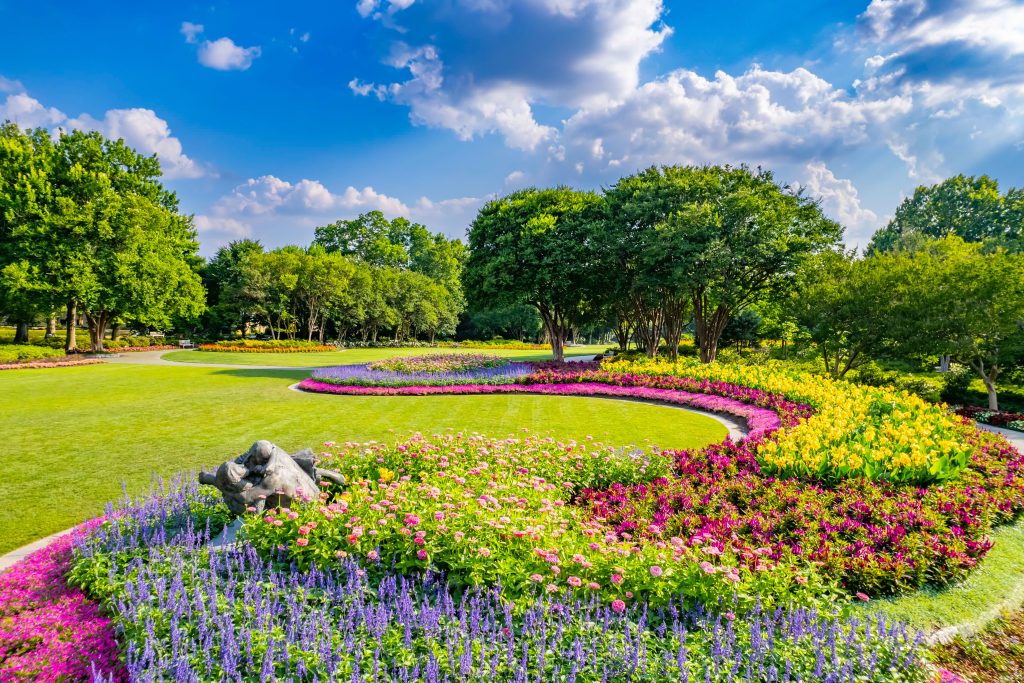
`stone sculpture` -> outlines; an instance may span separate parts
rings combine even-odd
[[[268,440],[259,440],[245,453],[220,465],[215,473],[201,472],[198,483],[212,486],[220,490],[227,506],[233,513],[240,515],[253,508],[258,512],[278,507],[288,507],[293,500],[314,500],[320,497],[319,482],[326,480],[341,484],[345,483],[344,477],[335,471],[316,468],[317,458],[309,447],[291,455]]]

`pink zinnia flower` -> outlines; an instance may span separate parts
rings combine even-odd
[[[663,571],[661,567],[657,565],[652,565],[649,571],[653,577],[659,577],[662,575]]]
[[[421,549],[417,552],[417,556],[419,560],[426,561],[428,558],[428,553],[426,549]]]
[[[620,585],[623,583],[624,579],[621,574],[616,573],[611,575],[611,582],[615,585]]]
[[[579,577],[573,576],[569,576],[567,581],[571,586],[578,587],[582,585],[582,581]]]
[[[617,599],[612,602],[611,607],[613,611],[617,613],[621,613],[625,610],[626,606],[625,602],[621,599]]]
[[[309,539],[307,538],[299,538],[295,541],[296,545],[303,547],[308,545],[309,543]]]

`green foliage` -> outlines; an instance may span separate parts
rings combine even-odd
[[[919,237],[938,238],[955,235],[969,242],[979,242],[1019,251],[1024,245],[1024,191],[1015,188],[1001,194],[996,180],[984,175],[978,177],[958,175],[935,185],[918,187],[912,196],[901,203],[889,223],[875,234],[869,247],[870,252],[892,251],[913,242]]]
[[[950,367],[949,371],[943,376],[943,385],[941,393],[941,399],[950,403],[957,403],[965,400],[968,395],[971,384],[976,374],[969,368],[958,363],[953,363]]]
[[[160,168],[157,157],[146,157],[127,147],[122,140],[107,140],[97,133],[63,132],[55,142],[44,129],[26,133],[12,123],[0,127],[0,307],[23,322],[63,307],[84,312],[90,323],[93,350],[102,350],[104,330],[116,319],[161,327],[168,326],[172,317],[193,318],[203,311],[204,292],[195,269],[198,265],[196,234],[191,218],[180,213],[176,196],[159,184]]]
[[[10,363],[50,358],[63,355],[63,352],[56,352],[52,349],[44,347],[32,345],[1,344],[0,347],[0,364]]]
[[[588,267],[588,223],[599,209],[600,199],[596,194],[559,187],[547,189],[525,189],[488,203],[481,209],[469,230],[470,255],[464,274],[465,285],[478,309],[512,307],[527,304],[536,308],[541,317],[556,359],[563,358],[563,348],[571,327],[584,321],[592,304],[589,283],[593,273]]]
[[[609,282],[610,306],[620,320],[619,335],[633,330],[653,356],[663,332],[671,349],[676,346],[687,317],[692,314],[701,358],[705,363],[715,360],[719,339],[732,316],[757,302],[779,296],[788,287],[794,270],[810,255],[834,245],[841,236],[841,227],[824,217],[815,201],[776,183],[770,172],[725,166],[677,167],[652,168],[621,180],[606,193],[607,211],[597,231],[597,257],[604,266],[595,276]]]

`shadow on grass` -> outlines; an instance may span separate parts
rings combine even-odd
[[[241,367],[237,368],[222,368],[214,370],[212,374],[243,378],[262,378],[287,379],[298,381],[310,376],[311,371],[304,369],[282,369],[260,368],[250,368]]]

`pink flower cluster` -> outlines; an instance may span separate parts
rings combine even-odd
[[[102,614],[98,605],[91,601],[77,588],[70,587],[65,579],[71,560],[71,550],[76,536],[88,530],[84,527],[74,533],[64,536],[0,574],[0,683],[11,683],[33,680],[41,683],[92,680],[94,670],[115,681],[126,681],[128,676],[118,660],[118,649],[111,622]]]
[[[102,363],[102,359],[92,358],[72,358],[60,358],[48,359],[24,362],[0,364],[0,370],[35,369],[40,369],[75,366]]]

